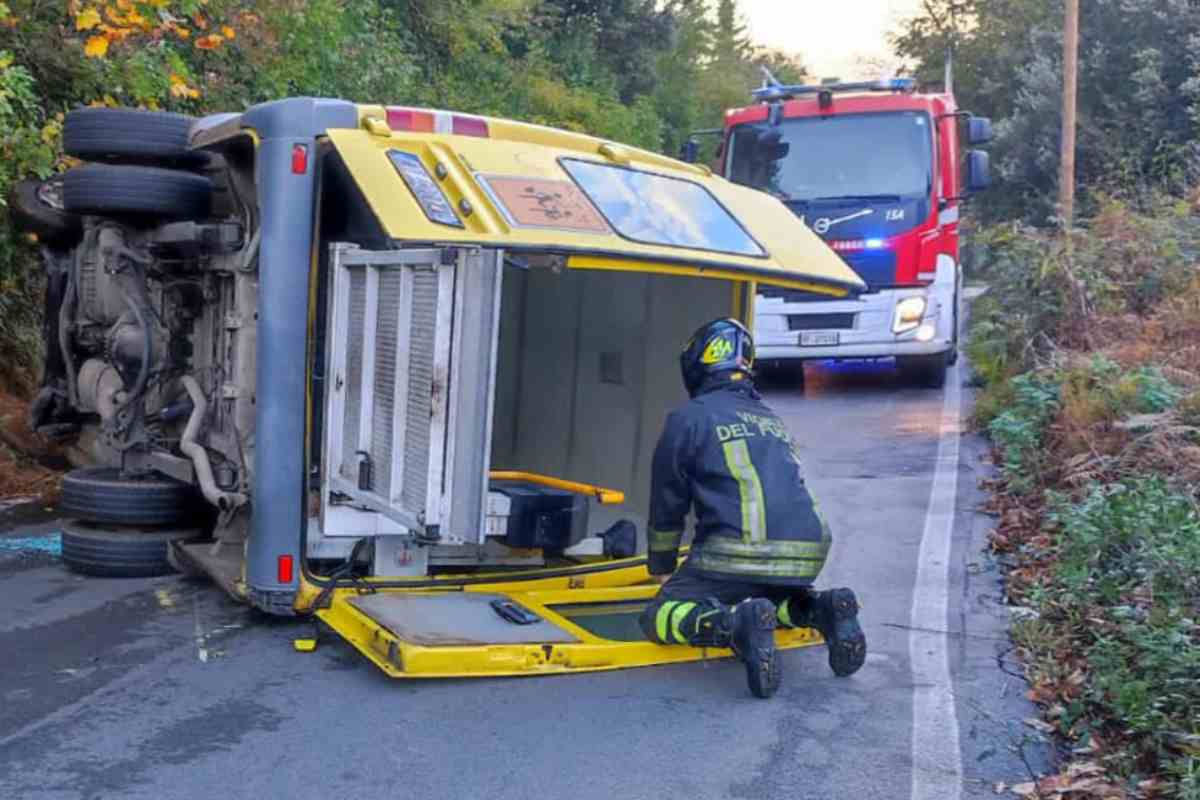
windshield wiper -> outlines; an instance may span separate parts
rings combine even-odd
[[[900,202],[902,198],[898,195],[892,194],[848,194],[846,195],[815,197],[811,202],[848,201],[875,202]]]

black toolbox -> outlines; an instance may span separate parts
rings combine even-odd
[[[552,552],[560,552],[578,543],[587,536],[589,497],[524,481],[490,481],[489,488],[506,496],[511,504],[506,533],[500,540],[506,546],[516,548],[538,548]]]

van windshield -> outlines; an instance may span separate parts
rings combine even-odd
[[[619,235],[631,240],[650,244],[692,248],[756,257],[767,255],[739,222],[706,188],[695,182],[659,174],[575,159],[562,159],[561,164]]]
[[[771,192],[787,202],[887,196],[899,199],[928,196],[932,186],[932,139],[929,118],[925,112],[906,111],[787,119],[777,126],[760,123],[737,126],[731,134],[728,178],[734,182]]]

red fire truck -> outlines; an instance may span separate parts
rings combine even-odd
[[[959,261],[958,225],[962,200],[989,184],[989,158],[983,149],[960,150],[962,139],[971,148],[991,139],[991,120],[959,111],[949,85],[940,93],[918,93],[911,79],[784,86],[768,74],[763,87],[753,92],[756,105],[726,111],[724,128],[707,132],[722,136],[715,168],[729,180],[773,193],[836,251],[866,282],[870,290],[854,298],[838,300],[791,289],[762,288],[756,303],[755,326],[759,363],[767,369],[791,368],[792,377],[801,377],[803,360],[895,358],[899,369],[927,385],[941,386],[957,355],[962,273]],[[685,159],[697,152],[694,139],[685,146]]]

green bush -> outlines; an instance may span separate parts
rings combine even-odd
[[[1166,298],[1180,294],[1195,275],[1195,260],[1200,250],[1200,231],[1188,205],[1164,198],[1148,213],[1138,213],[1118,201],[1106,200],[1095,217],[1080,222],[1080,229],[1069,238],[1016,223],[987,226],[973,232],[970,247],[977,265],[977,276],[990,290],[975,307],[967,351],[984,383],[1000,382],[1036,365],[1038,357],[1056,348],[1090,350],[1105,321],[1102,317],[1145,316]]]
[[[0,163],[0,209],[7,211],[8,198],[14,183],[28,176],[46,177],[52,172],[57,159],[62,118],[46,118],[34,78],[27,68],[15,63],[10,52],[0,50]],[[24,268],[32,254],[32,248],[18,236],[13,236],[7,229],[0,232],[0,280],[11,279]]]
[[[1186,779],[1195,791],[1195,757],[1188,754],[1187,743],[1194,741],[1200,716],[1200,548],[1200,516],[1192,496],[1174,489],[1162,478],[1138,478],[1111,485],[1096,486],[1078,503],[1060,495],[1052,496],[1049,523],[1057,533],[1058,561],[1050,585],[1041,595],[1047,599],[1043,612],[1075,621],[1074,638],[1093,674],[1082,695],[1095,733],[1116,724],[1119,735],[1130,737],[1135,744],[1121,770],[1127,775],[1151,765],[1161,766],[1180,778],[1178,797],[1185,797]]]
[[[1038,484],[1044,465],[1043,436],[1046,426],[1060,407],[1059,388],[1057,383],[1031,374],[1022,374],[1011,381],[1012,403],[992,419],[988,426],[988,431],[1002,456],[1001,470],[1009,486],[1015,493],[1022,494],[1028,492]]]

